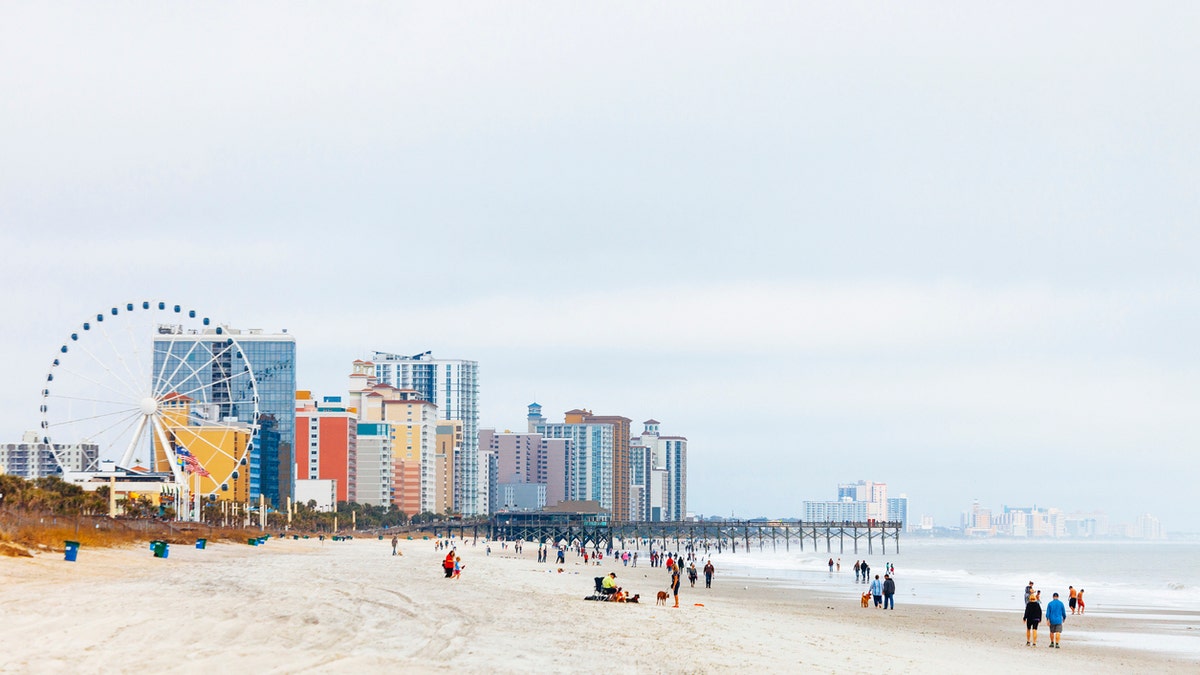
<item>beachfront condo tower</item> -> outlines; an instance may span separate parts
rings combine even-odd
[[[589,410],[577,409],[566,412],[563,423],[547,423],[541,413],[541,406],[535,403],[528,406],[528,430],[547,438],[567,439],[571,442],[566,461],[566,501],[594,500],[611,513],[611,520],[630,521],[629,486],[629,418],[613,416],[595,416]],[[618,479],[623,485],[619,490],[616,485]]]
[[[455,511],[465,516],[486,515],[488,507],[488,483],[486,474],[481,475],[481,462],[478,443],[478,425],[479,367],[476,361],[456,359],[435,359],[429,351],[409,356],[376,351],[371,360],[377,382],[403,390],[415,390],[420,399],[436,405],[438,420],[456,420],[462,422],[462,445],[458,456],[453,462],[453,506]],[[430,476],[437,472],[434,464]]]
[[[638,520],[661,521],[679,521],[685,519],[687,514],[687,438],[680,436],[660,436],[660,422],[651,419],[644,422],[642,435],[631,438],[631,480],[632,490],[630,498],[632,517]]]
[[[566,500],[567,458],[570,454],[571,440],[563,438],[547,438],[538,433],[497,432],[492,429],[481,429],[480,434],[480,449],[492,453],[496,457],[498,494],[492,496],[491,510],[527,510],[555,505]],[[538,500],[540,505],[534,507],[529,506]]]
[[[297,391],[295,444],[297,461],[297,480],[334,480],[336,486],[335,493],[336,501],[356,502],[357,422],[356,413],[339,397],[324,397],[321,402],[314,400],[310,391]]]

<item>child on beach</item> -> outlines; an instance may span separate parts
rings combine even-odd
[[[453,579],[458,579],[464,566],[462,563],[461,558],[456,556],[454,562],[452,576]]]

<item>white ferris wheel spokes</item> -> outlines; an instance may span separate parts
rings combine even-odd
[[[111,460],[124,469],[139,468],[171,473],[178,483],[184,480],[177,451],[184,448],[212,473],[206,492],[211,495],[225,489],[250,452],[258,426],[258,393],[253,372],[235,337],[196,312],[163,302],[144,302],[116,306],[81,325],[60,348],[42,389],[42,441],[50,446],[63,470],[96,470],[100,461]],[[68,466],[66,447],[77,445],[87,448],[95,459],[84,466]]]

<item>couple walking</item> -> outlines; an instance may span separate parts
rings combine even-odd
[[[890,575],[885,574],[882,583],[878,574],[871,583],[870,588],[870,592],[872,596],[875,608],[894,609],[895,582]]]

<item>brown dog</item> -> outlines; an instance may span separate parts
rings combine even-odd
[[[656,598],[656,605],[665,605],[668,598],[668,593],[665,591],[658,591]]]
[[[870,593],[863,593],[861,600],[861,607],[868,608],[871,597]]]

